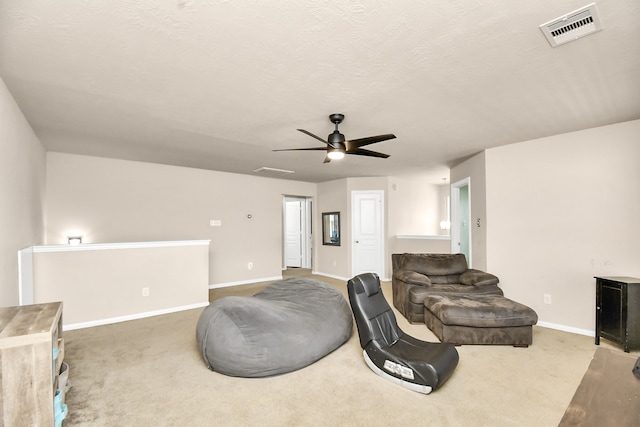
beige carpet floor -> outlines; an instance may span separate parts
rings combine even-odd
[[[418,426],[557,426],[560,421],[593,357],[596,347],[592,338],[534,326],[533,345],[528,348],[515,348],[507,346],[459,346],[460,362],[453,375],[443,387],[429,395],[412,392],[378,377],[364,363],[356,331],[344,345],[317,362],[300,370],[271,378],[253,379],[228,377],[208,370],[195,343],[195,325],[203,308],[138,320],[65,332],[65,360],[69,363],[71,388],[65,397],[70,410],[64,426]],[[227,295],[252,295],[267,284],[258,284],[211,290],[211,300]],[[407,333],[423,340],[438,341],[424,325],[411,325],[396,312],[400,327]],[[312,276],[338,287],[346,295],[346,282],[319,276]],[[385,282],[382,289],[389,301],[391,293],[390,283]],[[292,270],[285,274],[310,275],[306,270]]]

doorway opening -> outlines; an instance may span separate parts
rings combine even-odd
[[[472,265],[471,230],[470,220],[471,200],[471,189],[470,176],[451,185],[451,253],[464,253],[470,268]]]
[[[312,255],[313,251],[312,244],[312,200],[310,197],[288,196],[284,196],[283,201],[283,270],[290,268],[312,269]]]

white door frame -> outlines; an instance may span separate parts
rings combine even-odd
[[[303,251],[302,268],[312,269],[313,249],[313,239],[312,224],[313,220],[312,213],[312,197],[306,197],[303,206]]]
[[[363,191],[355,190],[351,192],[351,267],[352,277],[356,272],[356,238],[357,222],[355,206],[355,200],[357,195],[376,194],[380,195],[380,208],[379,223],[377,228],[379,231],[378,240],[380,245],[379,250],[380,254],[379,265],[379,270],[375,273],[378,273],[381,280],[385,280],[385,238],[385,221],[384,214],[385,208],[384,190],[371,190]]]
[[[282,221],[283,226],[282,231],[282,270],[286,269],[286,223],[286,201],[299,200],[301,201],[301,232],[302,236],[301,240],[302,250],[302,257],[301,268],[312,268],[313,241],[312,230],[312,198],[308,197],[294,196],[289,196],[285,195],[283,198],[282,207],[283,214]]]
[[[462,252],[460,246],[461,238],[460,223],[463,218],[460,217],[460,188],[467,186],[468,188],[468,215],[465,219],[468,225],[467,230],[468,235],[466,236],[468,240],[469,246],[468,266],[471,268],[472,262],[472,247],[471,224],[470,220],[471,214],[471,180],[469,176],[455,183],[451,184],[451,197],[450,201],[451,205],[451,227],[450,231],[451,239],[451,253],[453,254]]]

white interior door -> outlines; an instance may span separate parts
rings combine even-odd
[[[302,226],[302,200],[285,200],[285,261],[286,267],[302,267],[302,237],[303,233]]]
[[[384,241],[383,237],[384,229],[383,204],[384,193],[380,191],[352,191],[352,276],[367,272],[377,273],[380,278],[384,279]]]

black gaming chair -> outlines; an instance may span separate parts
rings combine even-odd
[[[394,313],[383,295],[378,276],[373,273],[363,273],[349,280],[347,286],[350,304],[355,318],[365,362],[376,373],[384,378],[412,390],[427,394],[441,386],[451,375],[456,367],[459,359],[458,352],[452,344],[424,342],[407,335],[398,327]]]

